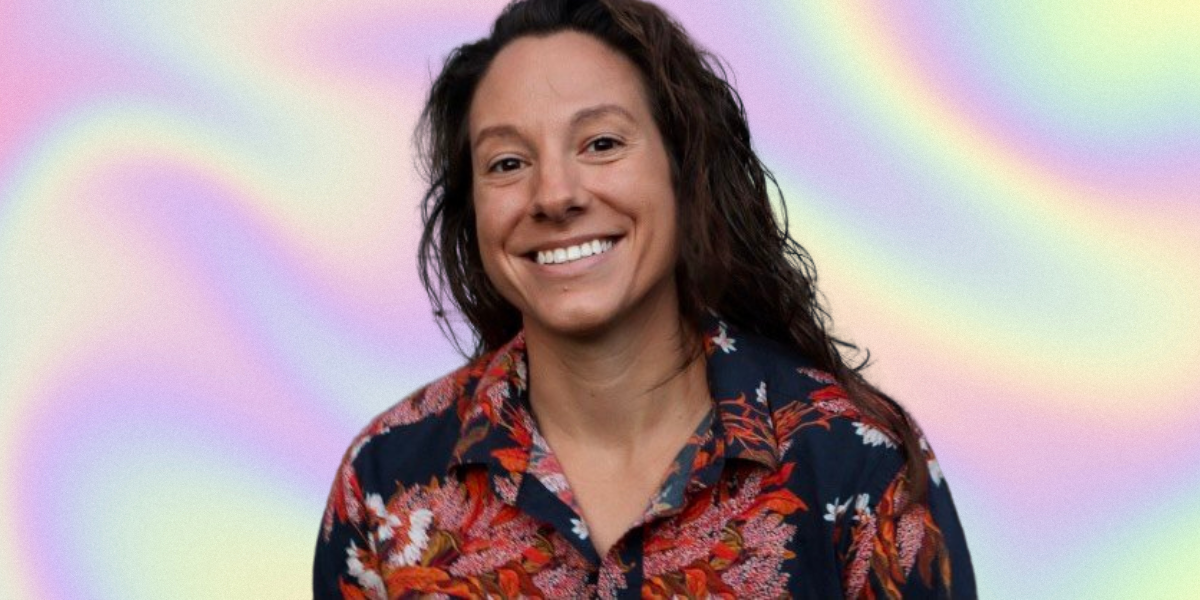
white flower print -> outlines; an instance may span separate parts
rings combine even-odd
[[[940,465],[937,459],[931,459],[927,461],[930,477],[936,486],[940,486],[943,480],[943,473],[940,467]]]
[[[564,474],[558,473],[550,473],[546,474],[539,474],[538,479],[549,491],[555,494],[559,494],[570,489],[569,483]]]
[[[580,540],[584,540],[588,539],[589,533],[586,523],[577,518],[572,518],[570,519],[572,526],[572,531]]]
[[[733,338],[728,337],[724,324],[721,324],[717,335],[712,338],[713,343],[717,346],[721,348],[722,351],[728,354],[736,350],[735,346],[736,340]]]
[[[364,504],[368,507],[375,516],[379,518],[386,518],[387,514],[386,508],[380,495],[376,493],[371,493],[366,495]]]
[[[826,503],[826,513],[823,519],[829,522],[834,522],[844,514],[853,500],[853,498],[849,498],[843,503],[840,502],[840,496],[831,503]]]
[[[527,382],[528,380],[527,365],[525,360],[517,360],[516,363],[516,377],[519,382]]]
[[[347,573],[356,578],[360,586],[371,593],[371,597],[386,598],[387,592],[381,576],[373,570],[366,568],[358,557],[359,549],[352,540],[347,549]]]
[[[869,503],[870,499],[869,494],[864,493],[858,495],[855,499],[855,513],[854,520],[858,521],[864,518],[869,518],[873,515]]]
[[[861,422],[855,422],[854,425],[856,433],[863,438],[864,445],[873,446],[878,446],[882,445],[889,448],[896,448],[895,442],[884,432],[874,427]]]
[[[932,457],[932,452],[926,438],[922,435],[919,439],[919,445],[922,451],[928,456],[927,463],[930,477],[936,486],[940,486],[944,476],[937,459]]]
[[[409,528],[407,535],[409,541],[400,552],[397,558],[401,565],[410,566],[418,564],[429,540],[428,531],[433,519],[433,513],[428,509],[418,509],[409,514]]]
[[[379,521],[375,534],[378,541],[383,542],[392,538],[395,530],[401,523],[397,516],[389,514],[380,494],[368,494],[365,499],[365,504],[371,512]]]
[[[349,459],[351,461],[355,460],[364,446],[372,439],[368,436],[362,436],[361,438],[355,441],[350,450]]]
[[[756,390],[756,401],[760,404],[765,406],[767,403],[767,387],[765,381],[761,381],[759,385]]]
[[[869,510],[869,494],[863,493],[864,494],[859,494],[855,500],[855,507],[856,511]]]

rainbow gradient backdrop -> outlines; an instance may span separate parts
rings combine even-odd
[[[450,47],[483,36],[500,0],[319,1],[303,0],[6,0],[0,7],[0,599],[306,598],[319,519],[337,461],[354,433],[376,412],[461,362],[433,324],[414,266],[420,186],[410,136],[428,83]],[[727,60],[748,108],[757,147],[785,189],[792,231],[814,254],[839,334],[872,350],[870,377],[911,407],[938,449],[968,534],[981,590],[989,598],[1200,598],[1200,22],[1200,3],[1189,0],[1016,0],[1003,2],[729,1],[674,0],[663,3],[703,44]]]

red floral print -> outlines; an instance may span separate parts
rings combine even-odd
[[[351,444],[335,477],[324,517],[314,567],[315,598],[387,599],[414,596],[473,598],[641,597],[828,598],[974,597],[974,585],[969,556],[940,467],[923,437],[920,445],[933,474],[927,500],[909,501],[902,453],[885,428],[861,415],[833,377],[759,339],[716,320],[705,343],[713,409],[677,456],[643,515],[604,557],[597,554],[560,465],[530,414],[523,337],[417,392],[374,419]]]

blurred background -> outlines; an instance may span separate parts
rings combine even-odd
[[[462,362],[434,325],[414,266],[420,187],[410,136],[429,82],[452,46],[483,36],[503,1],[115,0],[99,2],[8,0],[0,5],[0,599],[305,598],[322,507],[337,463],[349,440],[375,413]],[[663,1],[698,40],[727,61],[745,101],[758,149],[785,190],[792,233],[813,253],[839,334],[871,350],[869,376],[913,410],[938,450],[968,534],[981,591],[989,598],[1185,598],[1200,589],[1200,166],[1200,4],[1188,1],[839,2]]]

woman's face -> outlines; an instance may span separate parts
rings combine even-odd
[[[555,335],[586,336],[612,330],[619,325],[642,322],[635,317],[676,315],[678,310],[673,272],[676,260],[676,205],[667,153],[650,109],[637,68],[628,59],[591,36],[576,32],[563,32],[544,37],[520,37],[500,51],[477,88],[468,117],[473,171],[473,196],[480,253],[488,277],[506,299],[522,312],[526,328]]]

